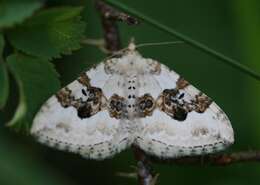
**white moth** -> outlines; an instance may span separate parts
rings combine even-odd
[[[234,135],[232,127],[228,118],[224,112],[208,97],[186,81],[176,73],[164,65],[154,60],[147,58],[143,58],[135,49],[135,44],[130,44],[128,48],[122,52],[120,56],[108,58],[108,59],[87,71],[81,74],[79,78],[62,89],[49,99],[42,107],[34,119],[31,134],[37,138],[40,142],[55,148],[80,154],[86,158],[97,159],[102,159],[110,157],[132,145],[136,146],[143,150],[147,153],[162,158],[176,158],[184,156],[200,155],[212,153],[225,149],[234,142]]]

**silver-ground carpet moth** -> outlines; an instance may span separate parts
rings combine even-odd
[[[103,62],[83,73],[74,81],[62,89],[50,98],[41,108],[34,119],[31,134],[36,137],[38,141],[58,149],[77,153],[87,158],[96,159],[102,159],[110,157],[132,145],[136,145],[147,153],[162,158],[175,158],[185,156],[200,155],[212,153],[225,149],[234,142],[234,136],[232,127],[228,118],[215,102],[214,102],[206,95],[197,89],[182,77],[175,72],[164,65],[150,58],[144,58],[137,52],[133,43],[131,43],[128,48],[119,55],[108,58]]]

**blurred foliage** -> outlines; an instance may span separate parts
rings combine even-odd
[[[242,47],[245,52],[244,53],[245,58],[249,66],[256,69],[260,72],[260,55],[259,51],[260,45],[260,35],[259,37],[260,24],[259,17],[260,19],[260,14],[259,10],[260,6],[260,2],[256,0],[251,0],[250,3],[240,0],[239,0],[234,8],[234,12],[237,16],[237,23],[239,28],[238,33],[240,36],[242,44]],[[260,126],[259,122],[260,120],[260,116],[259,112],[260,108],[260,102],[259,98],[260,92],[260,85],[253,82],[249,81],[245,88],[247,93],[250,98],[250,104],[252,104],[252,109],[250,112],[251,118],[255,123],[254,135],[259,136]],[[255,143],[259,145],[260,144],[260,140],[256,138]]]
[[[58,89],[60,82],[63,86],[75,79],[79,73],[106,56],[98,48],[79,44],[82,38],[102,38],[102,32],[100,20],[91,0],[51,0],[47,1],[27,0],[0,0],[0,145],[0,184],[7,185],[20,184],[29,185],[54,184],[58,185],[81,184],[136,184],[134,180],[117,177],[114,173],[134,170],[129,165],[136,165],[130,151],[126,151],[108,160],[98,162],[84,159],[76,155],[53,150],[35,143],[31,138],[19,132],[15,132],[4,125],[9,122],[13,127],[24,131],[29,128],[34,115],[45,100]],[[191,37],[255,69],[260,70],[258,49],[260,44],[259,35],[259,4],[256,0],[248,1],[201,0],[195,1],[189,0],[175,1],[171,0],[155,1],[142,0],[138,1],[121,0],[126,4]],[[167,46],[155,46],[140,48],[140,52],[145,56],[157,59],[182,75],[192,83],[215,100],[225,111],[229,116],[235,131],[236,144],[228,151],[234,151],[260,148],[259,141],[260,130],[259,121],[260,100],[259,96],[260,87],[258,82],[211,57],[186,45],[187,44]],[[228,185],[259,184],[258,176],[260,169],[259,164],[248,164],[244,163],[226,167],[208,167],[155,165],[155,170],[160,173],[158,184],[219,184]],[[144,23],[131,27],[119,22],[119,27],[124,47],[131,37],[135,37],[137,43],[169,41],[175,39]],[[60,80],[55,70],[60,73]]]
[[[73,185],[72,181],[58,173],[58,172],[52,169],[47,165],[43,163],[41,157],[33,156],[33,153],[18,144],[17,145],[17,141],[8,139],[5,137],[6,135],[2,129],[0,132],[0,151],[1,155],[0,160],[0,170],[1,174],[0,177],[0,181],[1,185],[47,185],[45,184],[52,185]]]
[[[16,128],[17,129],[23,128],[26,132],[29,128],[33,118],[38,109],[46,98],[57,91],[59,86],[58,77],[54,68],[47,60],[51,60],[53,58],[61,57],[62,54],[71,54],[72,51],[80,48],[80,43],[84,36],[85,22],[81,20],[80,12],[84,9],[80,6],[75,7],[69,6],[49,7],[43,8],[34,13],[28,14],[32,8],[36,9],[37,5],[43,5],[41,1],[25,1],[23,5],[22,1],[11,0],[11,1],[0,1],[0,7],[7,12],[4,16],[0,17],[4,19],[5,24],[0,24],[0,28],[3,28],[2,33],[6,39],[1,36],[1,52],[6,41],[7,48],[6,46],[3,60],[6,60],[7,66],[17,83],[19,87],[20,100],[15,113],[12,119],[8,125]],[[0,79],[4,85],[1,89],[1,94],[3,95],[0,100],[1,106],[5,104],[8,88],[8,77],[7,79],[5,64],[1,61],[1,77]],[[15,17],[16,15],[22,19],[16,21],[9,17]],[[22,15],[27,15],[25,20],[21,15],[16,13],[18,11],[19,13],[28,12]],[[4,29],[6,25],[13,26],[7,29]],[[18,22],[21,24],[16,25],[12,24]],[[31,9],[27,6],[32,6]]]
[[[85,23],[80,20],[80,13],[83,9],[80,7],[61,7],[57,8],[48,8],[47,10],[43,10],[36,14],[21,25],[18,26],[14,29],[8,32],[8,39],[15,48],[20,50],[30,55],[37,56],[37,57],[50,59],[54,57],[60,57],[61,54],[71,54],[71,51],[75,50],[80,48],[80,42],[83,38]]]
[[[35,0],[1,0],[0,3],[1,3],[0,10],[0,26],[1,28],[6,27],[10,27],[14,25],[15,24],[21,23],[23,21],[27,18],[31,16],[35,11],[41,7],[43,3],[41,1]]]
[[[9,83],[8,79],[7,70],[5,64],[3,60],[2,54],[3,54],[4,43],[4,39],[2,34],[0,32],[0,85],[0,109],[4,106],[7,100],[9,88]]]

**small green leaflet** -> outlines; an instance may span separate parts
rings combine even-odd
[[[14,116],[12,120],[7,125],[12,126],[17,129],[25,128],[27,132],[29,128],[36,113],[45,100],[53,94],[59,89],[60,85],[58,78],[58,75],[54,69],[53,65],[49,62],[36,58],[19,54],[13,54],[7,58],[7,63],[9,68],[11,72],[14,76],[19,88],[20,100]]]
[[[51,8],[40,12],[28,20],[23,24],[10,31],[8,34],[8,38],[13,46],[17,49],[22,51],[30,55],[39,57],[47,60],[61,56],[61,54],[70,54],[72,51],[81,48],[80,43],[83,38],[85,29],[85,23],[80,20],[80,14],[82,10],[82,7],[61,7],[59,8]]]

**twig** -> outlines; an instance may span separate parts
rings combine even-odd
[[[97,2],[96,0],[96,5],[100,12],[103,12],[103,16],[107,19],[109,19],[117,21],[121,21],[127,23],[129,25],[134,25],[139,24],[139,21],[135,18],[123,12],[121,12],[117,10],[100,0],[98,0]]]
[[[114,0],[106,0],[106,2],[121,10],[130,14],[146,22],[163,31],[172,35],[190,45],[210,55],[231,66],[236,69],[237,69],[246,74],[258,80],[260,80],[260,74],[246,66],[231,58],[221,53],[216,51],[201,43],[196,41],[181,33],[153,19],[137,11],[136,10],[125,5],[124,4]]]
[[[138,162],[137,163],[137,170],[138,180],[140,185],[151,185],[155,184],[156,180],[157,180],[157,176],[156,175],[152,173],[151,163],[149,159],[145,153],[137,147],[136,146],[132,146],[132,149],[134,153],[135,157],[135,158]]]
[[[236,163],[247,162],[260,162],[260,151],[243,151],[234,153],[226,154],[217,154],[204,156],[192,157],[186,157],[175,159],[170,159],[166,160],[154,158],[151,159],[151,161],[160,163],[173,164],[179,164],[184,165],[182,164],[195,165],[207,165],[220,166],[231,165]]]
[[[95,3],[97,10],[100,12],[101,16],[102,24],[104,31],[104,35],[106,43],[106,48],[107,50],[112,52],[117,51],[121,48],[121,44],[120,39],[118,28],[116,24],[116,21],[121,21],[125,22],[129,25],[133,25],[138,24],[138,20],[128,15],[117,10],[100,0],[96,0]]]
[[[107,19],[105,15],[108,13],[105,10],[107,9],[102,7],[106,6],[102,1],[98,0],[95,1],[96,7],[99,11],[101,15],[102,26],[104,31],[105,44],[106,44],[105,46],[108,51],[113,52],[119,50],[121,47],[121,43],[120,41],[118,28],[115,22],[115,20],[109,19]]]

